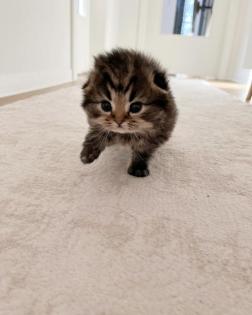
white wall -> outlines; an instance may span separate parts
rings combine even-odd
[[[246,60],[252,56],[252,52],[247,47],[250,35],[252,31],[252,0],[215,0],[210,32],[209,36],[203,37],[187,37],[176,35],[163,34],[164,26],[162,19],[163,13],[167,8],[164,4],[172,5],[172,1],[154,0],[140,0],[140,16],[141,20],[138,32],[142,38],[137,42],[141,43],[137,47],[145,50],[158,58],[168,69],[172,73],[184,73],[194,76],[210,77],[225,80],[233,80],[242,83],[247,83],[250,73],[246,66]],[[129,21],[131,16],[128,16]]]
[[[115,47],[137,48],[148,52],[155,56],[168,68],[170,72],[176,73],[180,72],[192,75],[215,77],[217,76],[219,63],[223,40],[227,8],[230,0],[215,0],[215,5],[213,17],[213,25],[210,37],[188,37],[165,34],[162,34],[161,28],[162,24],[163,0],[102,0],[92,0],[91,3],[91,55],[95,55],[105,50],[109,50]]]
[[[158,58],[168,69],[172,73],[185,73],[189,75],[207,77],[215,77],[218,72],[219,61],[221,52],[221,45],[222,45],[228,4],[230,0],[215,0],[214,9],[212,19],[212,26],[210,35],[207,37],[192,37],[177,35],[161,34],[161,28],[163,1],[161,0],[141,0],[144,1],[148,1],[148,10],[146,19],[147,23],[145,45],[145,49],[150,53]]]
[[[93,56],[104,51],[118,46],[142,49],[157,57],[170,71],[175,73],[180,72],[195,75],[242,81],[247,80],[250,71],[246,70],[245,55],[247,61],[251,56],[251,48],[247,50],[249,29],[251,35],[252,5],[252,0],[215,0],[215,5],[213,19],[213,26],[209,37],[187,37],[161,34],[162,0],[82,0],[90,4],[85,17],[76,16],[78,0],[10,0],[6,1],[0,0],[0,96],[4,96],[41,88],[58,84],[69,81],[79,73],[85,72],[89,69]],[[71,34],[74,41],[73,52],[71,48]],[[75,11],[71,10],[71,3],[75,3]]]
[[[106,23],[105,28],[106,26],[105,39],[105,50],[110,50],[118,45],[118,26],[120,22],[119,16],[119,12],[120,8],[119,5],[120,1],[116,0],[107,0],[106,18]]]
[[[117,0],[117,10],[114,11],[115,19],[118,23],[114,27],[116,31],[116,41],[111,48],[117,46],[127,48],[136,48],[138,39],[139,16],[139,12],[140,0]]]
[[[76,79],[78,75],[84,73],[88,71],[90,66],[90,0],[73,0],[72,24],[72,34],[73,44],[72,50],[73,57],[72,55],[73,78]],[[79,5],[82,5],[83,12],[80,11]]]
[[[106,37],[107,21],[107,0],[91,0],[90,5],[90,49],[91,61],[92,63],[92,58],[99,53],[104,52],[105,48]]]
[[[70,0],[5,0],[0,0],[0,52],[1,56],[0,61],[0,96],[4,96],[18,93],[62,83],[71,80],[72,76],[71,69],[71,27],[71,13]]]
[[[139,17],[140,11],[139,9],[141,0],[92,0],[91,3],[91,23],[90,30],[91,34],[90,43],[91,57],[106,50],[110,50],[117,47],[132,48],[137,48],[139,25],[140,22]]]
[[[247,83],[248,79],[250,75],[250,71],[246,67],[246,55],[249,38],[252,32],[252,0],[231,0],[229,4],[229,9],[227,12],[227,22],[225,25],[225,34],[223,43],[223,47],[222,58],[220,64],[220,70],[219,77],[222,78],[236,81],[240,83]]]
[[[244,64],[245,68],[252,69],[252,18],[251,20],[250,31],[249,35],[248,42],[246,49],[245,63]]]
[[[177,0],[165,0],[163,1],[162,16],[162,20],[161,29],[162,33],[166,34],[168,33],[172,34],[173,33],[175,20],[176,14],[176,10]]]

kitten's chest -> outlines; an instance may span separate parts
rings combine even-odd
[[[120,144],[123,145],[130,145],[131,143],[131,139],[130,135],[113,134],[112,134],[110,138],[109,137],[108,145]]]
[[[109,145],[118,144],[125,145],[129,145],[133,147],[140,147],[145,145],[146,143],[145,138],[135,134],[116,134],[112,136],[108,144]]]

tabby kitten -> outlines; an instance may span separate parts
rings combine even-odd
[[[165,71],[154,59],[133,50],[117,49],[109,53],[100,55],[96,57],[94,67],[91,71],[87,81],[83,87],[84,93],[84,98],[82,106],[87,114],[90,127],[89,131],[83,144],[83,148],[80,156],[83,163],[91,163],[97,159],[106,146],[118,143],[129,145],[132,149],[132,160],[127,172],[132,176],[143,177],[149,175],[148,162],[154,151],[163,143],[169,139],[175,125],[177,113],[175,102],[169,87]]]

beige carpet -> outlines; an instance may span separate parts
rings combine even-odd
[[[126,171],[130,152],[120,147],[111,147],[92,165],[84,166],[79,160],[81,145],[87,126],[80,105],[80,91],[77,86],[21,101],[0,108],[1,207],[0,218],[0,315],[203,315],[252,315],[252,107],[235,100],[228,95],[199,81],[179,80],[172,83],[180,111],[179,121],[171,142],[161,148],[151,163],[151,176],[145,179],[130,177]]]

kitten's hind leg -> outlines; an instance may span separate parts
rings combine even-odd
[[[94,160],[98,158],[101,152],[105,149],[106,145],[107,136],[106,132],[102,133],[96,130],[91,130],[87,135],[83,144],[83,148],[80,155],[80,158],[83,163],[86,164],[92,163]]]
[[[130,165],[128,169],[128,174],[138,177],[145,177],[149,175],[148,162],[151,156],[151,153],[133,151],[132,160]]]

